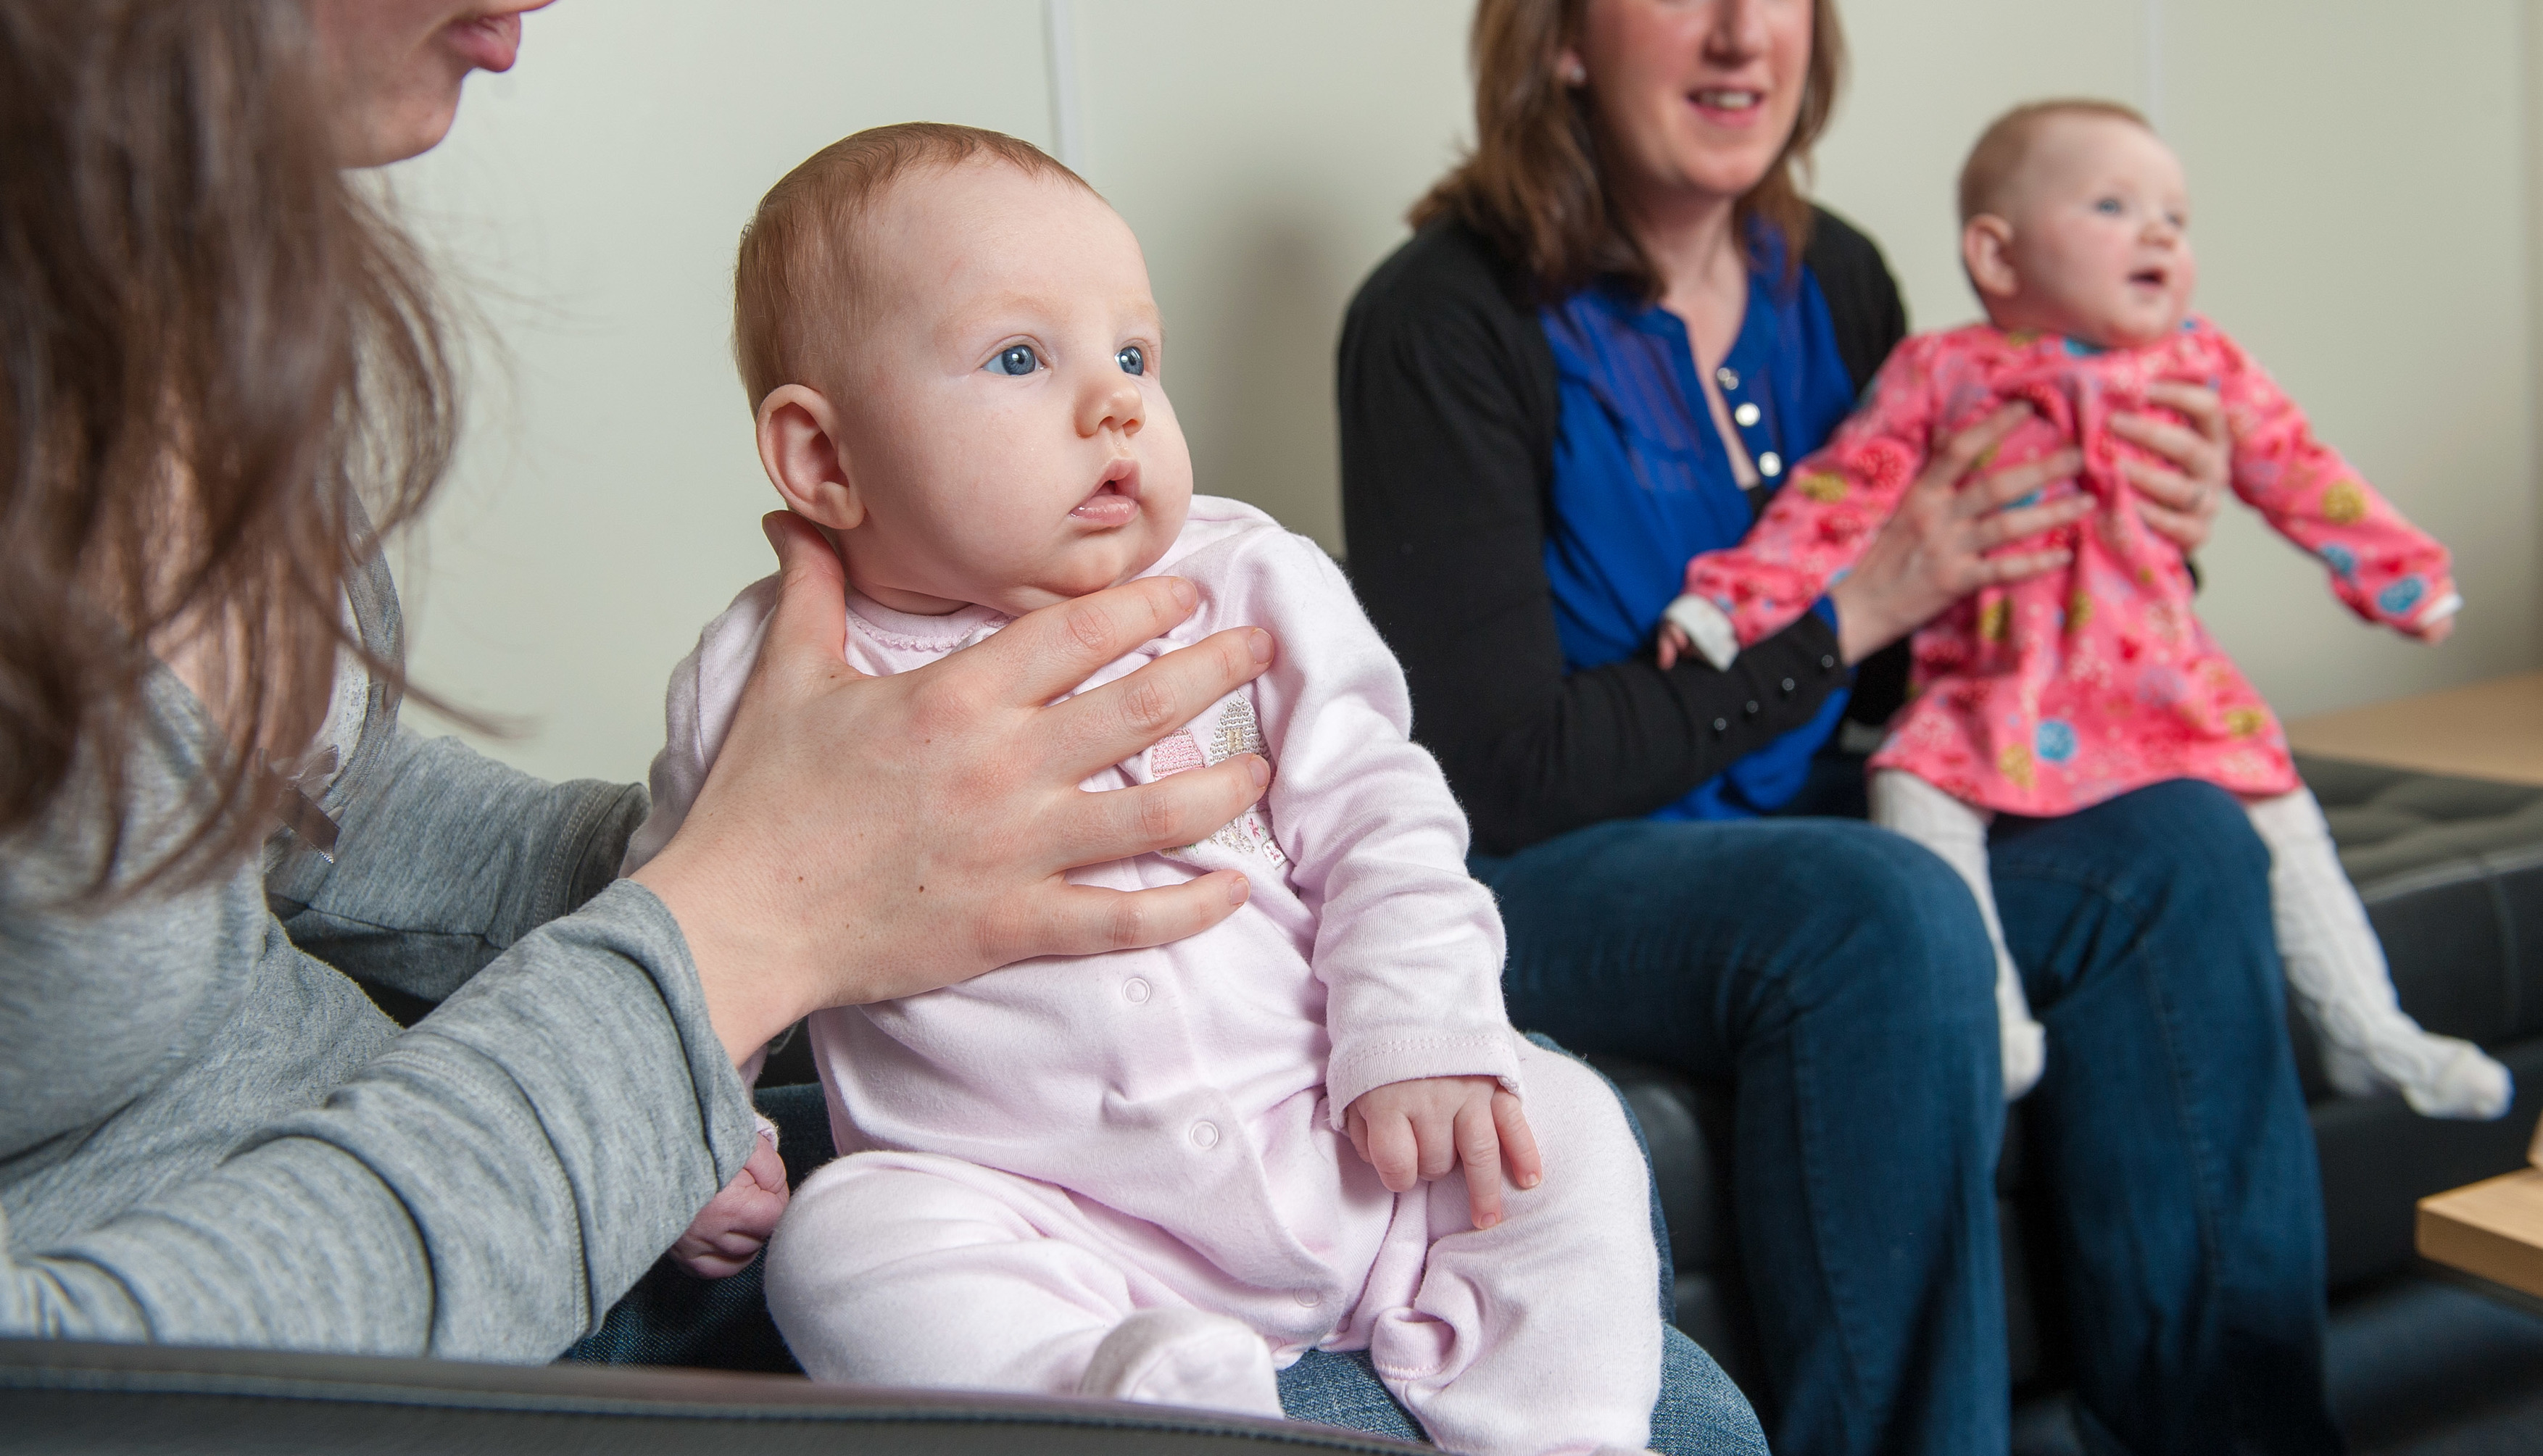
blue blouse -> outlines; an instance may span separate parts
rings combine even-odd
[[[1774,235],[1761,229],[1742,327],[1716,378],[1745,448],[1764,480],[1755,503],[1740,490],[1702,394],[1685,326],[1675,315],[1607,284],[1595,284],[1539,311],[1557,364],[1561,411],[1553,473],[1553,522],[1544,554],[1568,672],[1593,668],[1651,650],[1664,608],[1680,591],[1687,561],[1706,551],[1736,545],[1792,465],[1821,445],[1855,405],[1855,390],[1837,347],[1826,299],[1807,266],[1786,276]],[[1753,816],[1789,802],[1802,788],[1811,757],[1835,729],[1848,694],[1832,693],[1815,717],[1655,813],[1663,819]],[[1815,609],[1834,622],[1824,599]]]

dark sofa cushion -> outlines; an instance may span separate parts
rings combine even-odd
[[[2430,1030],[2496,1046],[2543,1033],[2543,788],[2435,776],[2386,767],[2300,757],[2299,770],[2322,803],[2346,867],[2382,940],[2404,1007]]]

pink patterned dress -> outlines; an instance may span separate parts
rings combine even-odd
[[[2005,549],[2072,548],[2066,569],[1971,595],[1914,635],[1911,695],[1871,765],[1907,771],[1971,805],[2026,815],[2061,815],[2163,779],[2197,778],[2254,798],[2300,787],[2276,717],[2196,620],[2182,552],[2140,523],[2119,461],[2155,458],[2107,428],[2113,412],[2148,411],[2144,389],[2160,379],[2207,384],[2222,395],[2234,442],[2230,468],[2233,491],[2328,569],[2335,592],[2362,618],[2411,631],[2453,609],[2448,552],[2409,523],[2312,431],[2302,413],[2235,343],[2201,318],[2155,345],[2103,351],[2062,338],[1977,326],[1906,340],[1880,372],[1872,397],[1819,451],[1802,463],[1739,548],[1698,556],[1687,569],[1686,591],[1724,610],[1743,647],[1787,627],[1853,566],[1923,468],[1934,444],[2018,399],[2038,412],[1995,450],[1992,466],[2011,466],[2079,441],[2085,456],[2080,477],[2044,492],[2045,498],[2088,491],[2099,508],[2083,520]]]

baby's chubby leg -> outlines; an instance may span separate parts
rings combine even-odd
[[[2323,1041],[2326,1076],[2341,1090],[2357,1096],[2387,1085],[2398,1089],[2415,1111],[2433,1117],[2488,1119],[2504,1114],[2512,1097],[2512,1080],[2505,1069],[2467,1040],[2428,1034],[2400,1009],[2379,941],[2341,866],[2318,803],[2308,791],[2249,802],[2251,819],[2272,854],[2271,885],[2274,928],[2288,982]]]
[[[770,1245],[765,1280],[769,1312],[798,1359],[815,1379],[1103,1397],[1281,1417],[1269,1344],[1243,1323],[1187,1306],[1158,1283],[1075,1239],[1041,1186],[947,1157],[868,1152],[835,1161],[805,1182]]]
[[[1885,769],[1874,772],[1868,785],[1871,819],[1929,848],[1961,875],[1976,901],[1997,958],[1996,984],[2006,1099],[2013,1102],[2031,1091],[2044,1071],[2045,1031],[2033,1017],[2003,932],[1992,892],[1987,854],[1987,813],[1903,771]]]
[[[1596,1075],[1568,1057],[1521,1045],[1526,1111],[1544,1154],[1544,1180],[1533,1189],[1505,1189],[1503,1220],[1488,1230],[1473,1228],[1464,1181],[1456,1173],[1398,1196],[1396,1218],[1347,1332],[1365,1339],[1379,1377],[1442,1448],[1469,1456],[1519,1456],[1647,1446],[1659,1381],[1661,1328],[1653,1297],[1658,1270],[1648,1218],[1648,1171],[1614,1094]]]

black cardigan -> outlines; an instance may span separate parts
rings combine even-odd
[[[1437,756],[1472,822],[1477,850],[1504,854],[1581,825],[1645,814],[1675,801],[1771,737],[1803,725],[1847,678],[1832,631],[1814,614],[1743,651],[1727,673],[1696,659],[1664,673],[1649,655],[1566,674],[1543,559],[1560,408],[1555,361],[1524,288],[1481,236],[1457,223],[1426,227],[1376,269],[1356,295],[1343,327],[1338,375],[1345,524],[1353,582],[1375,625],[1406,665],[1420,738]],[[1820,210],[1805,258],[1829,305],[1840,352],[1859,392],[1906,330],[1899,294],[1876,246],[1841,219]]]

